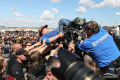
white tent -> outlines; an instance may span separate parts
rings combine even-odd
[[[0,32],[5,34],[5,30],[0,30]]]
[[[115,32],[115,35],[119,35],[119,25],[116,25],[116,27],[113,31]]]

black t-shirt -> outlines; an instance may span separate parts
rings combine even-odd
[[[33,70],[29,78],[27,79],[30,80],[34,80],[40,76],[43,77],[45,76],[45,67],[47,66],[43,65],[39,65],[41,66],[38,66],[34,69]]]
[[[10,54],[9,57],[9,59],[7,63],[8,64],[7,67],[7,74],[10,74],[11,73],[10,69],[12,65],[16,59],[16,55],[14,54]]]
[[[39,76],[45,76],[45,65],[41,65],[37,67],[32,71],[32,75],[36,76],[35,77],[35,78]]]
[[[2,79],[2,74],[0,74],[0,80]]]
[[[9,75],[11,75],[15,78],[17,79],[15,80],[25,80],[23,70],[23,64],[18,62],[16,58],[11,65],[12,66],[8,66],[10,67]]]

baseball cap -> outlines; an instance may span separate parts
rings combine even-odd
[[[27,56],[29,52],[24,49],[25,48],[21,48],[16,51],[16,55],[22,55]]]

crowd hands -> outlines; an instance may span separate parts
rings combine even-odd
[[[96,63],[91,56],[88,51],[83,51],[79,50],[81,54],[84,57],[81,57],[78,53],[77,55],[78,48],[75,48],[79,46],[77,45],[80,44],[86,39],[95,34],[91,33],[88,34],[90,35],[85,34],[84,36],[84,40],[80,40],[79,43],[76,44],[75,45],[74,40],[71,40],[68,45],[67,48],[63,46],[62,40],[61,40],[64,35],[65,34],[63,30],[61,32],[60,26],[62,25],[60,25],[62,20],[60,20],[58,29],[52,31],[48,31],[47,25],[43,26],[40,27],[38,33],[36,32],[12,32],[8,32],[5,34],[1,34],[0,54],[1,54],[0,57],[0,79],[3,80],[68,80],[68,78],[66,78],[62,77],[66,74],[61,74],[63,73],[59,70],[54,71],[52,68],[61,68],[61,63],[63,68],[64,66],[64,60],[62,60],[60,61],[59,54],[61,57],[61,54],[65,55],[67,59],[67,57],[75,60],[76,61],[78,59],[85,64],[84,65],[90,68],[90,70],[87,68],[89,71],[92,70],[97,74],[100,76],[102,76],[100,69],[100,68]],[[73,55],[79,56],[79,58],[69,57],[69,55],[65,53],[66,54],[58,52],[62,49],[64,53],[64,49],[68,51],[65,52],[72,54]],[[66,19],[64,24],[66,25],[67,27],[70,22],[70,21]],[[81,79],[70,79],[73,80],[83,80]],[[100,80],[104,80],[101,78],[97,79]],[[70,65],[66,64],[65,67]],[[69,64],[71,63],[73,63],[68,61]],[[63,65],[61,62],[61,61],[63,61]],[[65,62],[68,60],[69,60],[68,58]],[[7,59],[7,61],[4,60]],[[84,73],[87,74],[89,73]],[[88,77],[87,75],[86,77]],[[91,78],[90,80],[92,80]],[[97,80],[96,78],[95,80]],[[57,75],[59,76],[56,76]]]
[[[53,65],[52,62],[48,62],[48,59],[52,56],[53,56],[52,60],[56,59],[56,61],[59,59],[53,57],[56,56],[57,56],[57,51],[63,46],[62,44],[58,44],[56,40],[55,39],[51,39],[51,42],[48,44],[46,44],[46,39],[41,40],[39,36],[39,33],[30,31],[32,32],[18,32],[20,33],[12,32],[6,32],[4,35],[3,32],[0,36],[0,69],[0,80],[36,80],[34,79],[40,80],[45,79],[43,80],[48,80],[48,78],[44,79],[46,75],[46,67],[47,63],[52,64],[47,66],[51,66]],[[64,33],[62,32],[57,35],[57,38],[65,36],[64,35]],[[49,73],[51,68],[49,68],[48,67]]]

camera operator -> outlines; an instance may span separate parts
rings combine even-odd
[[[117,73],[116,68],[120,66],[117,66],[120,64],[118,63],[120,60],[120,53],[112,37],[107,31],[100,27],[98,27],[98,23],[94,21],[90,21],[86,23],[87,24],[83,26],[84,31],[87,35],[87,39],[82,42],[81,44],[75,45],[75,47],[76,50],[87,51],[91,54],[92,57],[96,62],[100,68],[103,74],[105,73],[109,73],[117,75],[119,75],[119,73]],[[74,46],[74,45],[69,46],[72,47]]]

